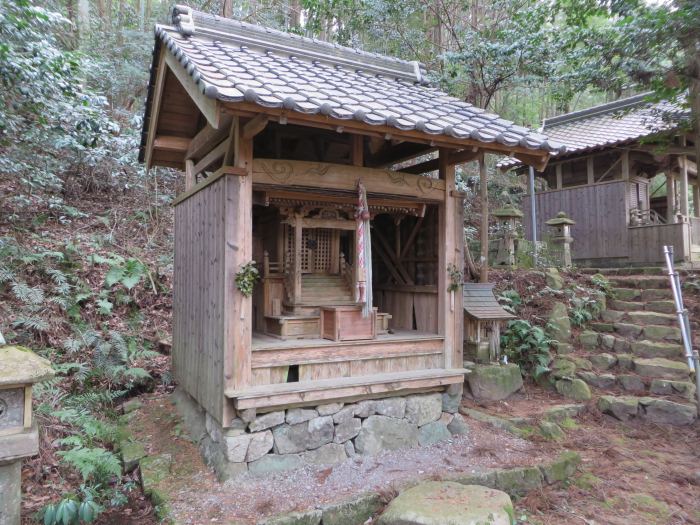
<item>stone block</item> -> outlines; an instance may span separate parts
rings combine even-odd
[[[264,431],[250,434],[251,438],[247,451],[245,460],[248,462],[254,461],[262,457],[270,451],[273,447],[274,441],[272,432],[269,429]]]
[[[564,439],[566,437],[563,431],[557,424],[546,420],[544,420],[539,423],[539,431],[542,436],[547,439],[556,441]]]
[[[317,410],[314,409],[298,408],[287,409],[285,421],[289,424],[292,425],[305,422],[313,419],[319,415]]]
[[[553,339],[563,343],[569,342],[571,338],[571,323],[569,318],[567,306],[561,302],[555,302],[552,307],[552,310],[549,317],[547,325],[547,334]]]
[[[507,365],[485,365],[476,367],[467,377],[467,382],[475,399],[480,400],[496,401],[506,399],[523,387],[522,377],[519,366],[515,364],[509,364]]]
[[[249,471],[253,474],[265,474],[285,471],[299,468],[304,464],[299,454],[289,454],[285,455],[271,454],[267,454],[261,458],[248,464]]]
[[[681,341],[681,333],[679,328],[674,326],[660,326],[650,325],[644,327],[643,332],[645,338],[650,340],[663,341],[670,341],[680,343]]]
[[[147,455],[143,444],[137,441],[122,441],[119,446],[119,449],[124,472],[128,473],[132,471],[137,467],[140,460]]]
[[[22,462],[19,460],[8,463],[0,464],[0,496],[0,523],[10,525],[17,525],[21,523],[21,466]]]
[[[663,399],[649,398],[648,397],[639,399],[640,411],[640,416],[647,421],[658,424],[665,424],[677,426],[684,426],[691,425],[697,420],[697,409],[695,405],[689,405],[678,403]]]
[[[249,427],[250,432],[258,432],[283,424],[285,421],[285,411],[281,410],[268,413],[258,416],[251,422],[249,423]]]
[[[634,358],[634,368],[637,373],[644,376],[668,379],[682,379],[687,380],[689,376],[689,370],[687,364],[663,358],[652,358],[648,359],[642,358]]]
[[[361,431],[355,439],[355,448],[357,453],[364,455],[375,455],[383,450],[394,450],[402,448],[412,447],[418,445],[418,429],[416,425],[404,420],[383,416],[374,415],[367,418],[363,423]]]
[[[342,462],[348,458],[343,444],[333,443],[328,443],[316,449],[301,454],[301,459],[304,464],[319,465],[334,465]]]
[[[322,515],[323,525],[360,525],[368,522],[382,507],[382,502],[379,494],[375,493],[366,493],[345,501],[334,503],[327,505],[322,508]]]
[[[225,437],[223,438],[224,450],[224,455],[229,462],[242,462],[246,461],[247,452],[252,438],[252,434],[241,434],[236,436]]]
[[[488,470],[465,473],[463,472],[452,474],[445,476],[445,481],[451,481],[466,485],[478,485],[491,488],[496,488],[496,479],[497,469],[488,469]]]
[[[347,405],[340,410],[332,416],[334,424],[340,424],[345,422],[355,417],[355,413],[357,409],[357,406],[353,404],[354,405]]]
[[[512,495],[522,495],[530,491],[541,487],[543,483],[543,475],[538,467],[518,467],[518,468],[499,470],[496,471],[496,488]]]
[[[634,312],[629,312],[628,317],[631,322],[645,326],[652,325],[665,325],[667,326],[672,325],[677,322],[676,316],[662,313],[647,311],[636,311]]]
[[[346,455],[351,458],[356,456],[357,454],[356,449],[355,451],[354,443],[350,440],[345,442],[344,446]]]
[[[388,398],[377,400],[374,405],[374,409],[376,414],[390,417],[399,418],[399,419],[404,418],[406,411],[406,399],[402,397],[391,397],[393,398]]]
[[[313,419],[308,422],[308,442],[306,448],[310,450],[317,448],[332,441],[334,436],[335,428],[333,422],[332,416],[328,415]]]
[[[332,415],[336,413],[342,409],[344,405],[343,403],[331,403],[329,404],[321,405],[317,407],[318,414],[321,416],[328,416]]]
[[[257,416],[257,412],[255,408],[251,408],[249,409],[245,409],[238,412],[238,417],[248,424],[255,420]]]
[[[670,288],[664,289],[654,289],[651,288],[642,290],[641,297],[642,301],[649,302],[647,301],[662,300],[672,299],[672,291]]]
[[[207,434],[206,429],[206,413],[202,407],[190,396],[181,387],[177,387],[171,396],[171,400],[176,407],[183,421],[186,430],[193,442],[198,443]]]
[[[442,441],[450,439],[452,435],[446,424],[440,421],[434,421],[419,428],[419,444],[422,446],[427,446]]]
[[[643,340],[631,342],[631,351],[636,357],[647,358],[655,358],[659,357],[668,358],[677,358],[684,355],[684,351],[682,345],[660,341],[655,341]]]
[[[547,268],[544,270],[546,286],[554,290],[562,290],[564,282],[562,277],[560,273],[557,268]]]
[[[487,523],[491,525],[511,525],[511,517],[514,511],[510,497],[504,492],[476,485],[468,485],[447,481],[427,481],[414,486],[401,493],[391,502],[377,521],[378,525],[465,525]]]
[[[630,288],[614,288],[613,293],[616,299],[623,301],[638,301],[641,297],[641,290]]]
[[[615,341],[615,337],[613,335],[607,334],[602,334],[601,337],[601,346],[606,349],[611,350],[614,348]]]
[[[552,344],[556,351],[558,355],[567,355],[573,352],[575,347],[570,343],[566,343],[558,341],[553,341]]]
[[[591,399],[591,393],[587,384],[582,380],[577,378],[577,379],[564,378],[557,381],[555,385],[556,390],[562,395],[570,399],[577,401],[585,401]]]
[[[634,361],[633,363],[634,357],[629,354],[619,354],[617,357],[618,361],[617,362],[619,369],[624,370],[632,370],[634,366]]]
[[[630,342],[625,339],[619,338],[615,338],[613,349],[616,353],[629,353],[631,349]]]
[[[651,384],[650,391],[652,394],[663,395],[675,395],[684,397],[690,400],[694,400],[696,388],[693,383],[686,381],[678,381],[662,379],[654,379]]]
[[[453,414],[457,412],[461,403],[463,395],[463,384],[454,384],[449,386],[442,395],[442,411]]]
[[[455,414],[451,422],[446,425],[448,429],[452,435],[467,435],[470,429],[464,418],[461,414]]]
[[[638,398],[629,396],[602,396],[598,399],[597,406],[602,413],[610,415],[622,421],[627,421],[637,417],[638,413]]]
[[[591,386],[601,389],[610,389],[615,387],[616,383],[616,376],[613,374],[596,374],[592,372],[582,371],[577,373],[577,376]]]
[[[544,412],[545,418],[552,421],[561,421],[568,418],[573,418],[578,416],[585,412],[586,408],[586,404],[565,404],[552,407]]]
[[[639,376],[631,374],[624,374],[619,376],[618,375],[618,380],[623,389],[630,392],[639,393],[646,391],[646,386],[643,380]]]
[[[365,400],[357,403],[355,411],[355,416],[359,417],[363,419],[376,414],[376,400]]]
[[[590,361],[594,367],[603,370],[607,370],[613,367],[617,362],[617,358],[611,354],[605,353],[602,353],[589,356]]]
[[[599,333],[591,330],[583,330],[579,335],[579,341],[582,346],[586,349],[593,349],[597,348],[599,341]]]
[[[547,484],[551,484],[564,481],[571,477],[575,473],[577,468],[581,461],[581,456],[577,453],[568,451],[563,453],[552,463],[542,465],[539,467],[542,472],[544,479]]]
[[[671,314],[675,314],[676,310],[674,301],[666,300],[660,300],[656,301],[651,301],[646,304],[646,309],[650,311]]]
[[[412,395],[405,398],[406,400],[405,418],[411,423],[418,426],[424,425],[433,421],[437,421],[442,416],[442,396],[439,392],[434,394]]]
[[[634,324],[621,322],[614,323],[615,332],[619,333],[622,337],[638,337],[642,332],[642,327]]]
[[[333,441],[336,443],[343,443],[357,436],[362,426],[361,418],[351,418],[335,426],[334,436]]]
[[[322,516],[321,510],[317,509],[312,509],[307,511],[286,513],[281,515],[275,516],[258,521],[256,525],[320,525]]]
[[[567,358],[555,358],[550,366],[551,372],[551,376],[556,379],[559,379],[569,377],[575,377],[576,367],[575,363],[571,360]]]
[[[230,437],[239,435],[245,433],[247,426],[246,422],[239,418],[233,418],[230,423],[228,427],[223,430],[223,437]]]
[[[148,496],[155,506],[166,502],[166,496],[159,488],[160,483],[169,476],[172,462],[171,454],[159,454],[161,455],[147,456],[140,461],[140,475],[143,492]]]

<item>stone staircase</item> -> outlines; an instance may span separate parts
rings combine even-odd
[[[668,279],[659,270],[657,275],[608,275],[609,279],[614,288],[615,299],[608,301],[607,309],[601,314],[601,319],[579,334],[579,345],[582,351],[570,356],[564,355],[555,360],[553,376],[563,378],[576,377],[589,385],[595,394],[601,394],[597,405],[602,411],[622,420],[639,419],[661,424],[686,425],[694,423],[697,418],[694,379],[685,361],[680,330],[678,325]]]

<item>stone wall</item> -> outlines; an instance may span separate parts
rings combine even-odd
[[[443,392],[390,397],[353,403],[336,403],[259,413],[253,409],[240,411],[227,428],[223,428],[187,395],[180,390],[174,399],[193,438],[198,442],[206,460],[217,472],[220,479],[227,479],[248,470],[254,473],[264,473],[293,469],[305,464],[326,465],[338,463],[357,455],[374,455],[382,451],[432,444],[467,432],[467,425],[457,412],[462,396],[462,385],[453,385]]]

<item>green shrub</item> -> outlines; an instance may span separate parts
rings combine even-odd
[[[501,345],[510,362],[518,364],[524,374],[529,374],[536,380],[542,375],[550,371],[549,364],[551,360],[550,348],[551,342],[542,328],[534,326],[528,321],[518,319],[510,321],[501,336]]]

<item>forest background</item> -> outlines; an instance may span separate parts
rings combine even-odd
[[[1,0],[0,7],[0,332],[9,343],[28,346],[54,361],[58,376],[37,389],[38,413],[43,424],[41,455],[25,478],[29,513],[39,512],[46,523],[73,523],[103,512],[116,512],[137,498],[134,480],[123,475],[114,451],[120,436],[114,404],[143,391],[169,385],[168,359],[161,352],[169,339],[172,262],[172,199],[183,183],[181,173],[164,169],[144,170],[137,160],[155,22],[167,23],[170,2],[159,0]],[[647,2],[636,0],[193,0],[188,5],[201,10],[368,50],[425,63],[435,83],[451,94],[521,124],[538,128],[543,118],[650,90],[650,99],[669,98],[693,109],[687,127],[696,130],[700,109],[700,3],[690,0]],[[519,199],[524,191],[519,179],[493,169],[497,158],[490,156],[489,194],[493,206]],[[479,223],[478,176],[466,167],[459,175],[467,195],[466,231],[474,237]]]

